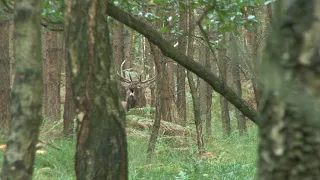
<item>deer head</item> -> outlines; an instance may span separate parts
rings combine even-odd
[[[146,80],[142,81],[142,79],[141,75],[140,75],[138,80],[133,80],[130,74],[129,73],[129,77],[130,79],[125,78],[119,74],[118,75],[120,78],[121,83],[124,88],[126,92],[126,110],[130,110],[132,108],[138,107],[142,107],[146,106],[146,99],[144,90],[152,83],[155,81],[155,78],[150,78]]]

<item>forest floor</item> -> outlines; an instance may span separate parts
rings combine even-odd
[[[198,156],[194,126],[191,121],[188,127],[181,127],[177,125],[168,123],[163,123],[158,140],[155,153],[151,162],[147,162],[147,148],[150,132],[149,128],[153,121],[149,118],[136,115],[127,115],[127,134],[129,165],[129,180],[169,180],[173,179],[186,180],[213,180],[247,180],[254,179],[256,168],[256,159],[258,138],[257,137],[257,127],[249,124],[246,136],[239,136],[236,127],[236,123],[231,113],[232,125],[233,130],[230,136],[224,136],[221,130],[221,122],[217,119],[213,119],[212,137],[207,137],[204,132],[206,154],[200,157]],[[62,135],[62,121],[52,122],[44,121],[41,130],[40,139],[60,149],[58,150],[49,146],[45,146],[46,153],[37,153],[33,179],[38,180],[75,180],[74,166],[75,139],[65,139]],[[5,139],[1,138],[0,143],[4,143]],[[3,150],[0,154],[3,158]],[[2,157],[0,161],[2,165]]]

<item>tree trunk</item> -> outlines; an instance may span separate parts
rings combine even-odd
[[[1,179],[28,180],[32,179],[34,159],[35,159],[35,147],[39,134],[39,130],[42,120],[41,114],[42,94],[42,90],[43,86],[42,81],[42,67],[41,44],[41,33],[40,28],[41,9],[42,5],[41,1],[35,0],[31,0],[27,1],[15,1],[14,28],[15,39],[14,44],[15,52],[14,50],[16,81],[12,90],[12,111],[11,130],[9,138],[7,142],[7,148],[4,157],[1,175]]]
[[[157,87],[160,85],[161,85],[161,78],[164,78],[162,74],[161,74],[159,69],[157,70],[156,71],[156,89],[155,96],[156,94],[155,106],[156,110],[155,115],[155,119],[152,128],[152,130],[148,144],[148,147],[147,152],[148,156],[147,158],[150,163],[151,161],[155,150],[155,146],[157,141],[157,137],[158,137],[161,120],[161,97],[161,88]],[[155,51],[154,53],[156,47],[153,44],[149,43],[150,48],[154,55],[157,53]],[[155,66],[158,67],[160,66]]]
[[[211,86],[209,84],[205,83],[205,89],[206,87],[205,94],[206,101],[204,112],[205,110],[205,114],[206,130],[206,134],[207,136],[211,136],[212,134],[212,111],[211,113],[212,105],[212,100],[213,96],[212,95],[213,91]],[[205,54],[206,63],[205,61],[205,66],[211,69],[212,68],[211,61],[210,51],[207,47],[206,49]]]
[[[145,38],[144,37],[145,41],[145,59],[147,68],[146,73],[150,75],[150,77],[156,76],[155,73],[154,64],[154,60],[153,60],[150,48],[150,44],[148,40]],[[155,98],[156,100],[155,93],[155,85],[153,85],[154,83],[153,84],[149,86],[150,90],[150,98],[149,103],[150,101],[150,106],[153,107],[155,106]]]
[[[166,62],[162,60],[164,58],[159,49],[151,44],[150,43],[151,53],[153,54],[155,66],[156,68],[156,74],[159,75],[161,74],[161,78],[162,77],[158,83],[157,81],[156,88],[157,88],[161,89],[159,91],[157,90],[155,91],[160,93],[160,96],[159,101],[160,99],[161,115],[162,119],[166,121],[172,122],[172,116],[170,107],[171,107],[170,99],[167,97],[171,95],[168,92],[168,82],[165,77],[167,77],[168,73],[167,74]]]
[[[202,129],[202,123],[200,111],[200,99],[199,97],[196,89],[197,89],[193,79],[190,71],[188,71],[187,74],[188,82],[189,84],[192,97],[194,114],[195,123],[197,138],[197,143],[199,154],[200,155],[204,153],[205,151],[203,138]]]
[[[180,120],[179,124],[183,125],[184,127],[186,124],[186,91],[185,87],[186,71],[184,67],[178,64],[177,63],[177,68],[176,72],[177,82],[177,109]],[[187,32],[188,28],[187,19],[188,21],[188,14],[187,7],[185,3],[187,2],[180,0],[179,3],[180,8],[179,25],[179,29],[184,32]],[[187,46],[187,38],[180,36],[178,39],[178,49],[182,54],[186,54]]]
[[[0,47],[1,51],[0,56],[0,75],[1,73],[0,80],[0,127],[3,131],[2,133],[9,135],[9,127],[11,115],[10,104],[11,106],[10,81],[10,70],[9,39],[9,21],[7,20],[1,20],[0,18]]]
[[[232,61],[231,62],[232,74],[233,86],[239,97],[242,97],[242,92],[240,76],[240,65],[239,63],[240,59],[238,51],[238,47],[236,42],[236,38],[235,36],[231,36],[230,41],[230,56]],[[237,122],[239,133],[241,135],[243,135],[246,131],[246,122],[245,118],[241,112],[239,110],[235,109],[235,111]]]
[[[236,93],[224,83],[210,70],[202,66],[198,63],[184,54],[178,51],[158,33],[149,25],[132,16],[131,14],[127,13],[108,2],[108,15],[112,17],[130,27],[137,31],[146,37],[163,52],[164,55],[171,58],[187,69],[193,72],[202,79],[206,81],[216,92],[223,96],[253,122],[256,123],[257,114],[255,110],[250,106],[242,99],[238,97]]]
[[[229,135],[230,135],[231,131],[231,126],[229,113],[229,109],[228,100],[222,96],[220,96],[220,103],[221,113],[220,118],[221,116],[222,127],[224,134]],[[227,85],[227,74],[228,64],[226,56],[227,50],[228,49],[222,48],[221,48],[218,53],[219,57],[220,77],[222,82]],[[222,42],[224,44],[226,44],[226,34],[224,34]]]
[[[115,68],[116,72],[121,73],[123,73],[121,67],[121,65],[125,59],[124,38],[124,26],[123,24],[118,22],[119,21],[112,21],[112,39],[113,53],[113,57],[115,64]],[[126,92],[124,88],[121,84],[122,83],[118,83],[118,89],[120,93],[120,97],[121,101],[126,101]],[[119,76],[117,81],[121,82]],[[123,76],[124,76],[124,74],[120,74]]]
[[[320,13],[320,3],[317,1],[311,1],[299,0],[293,1],[275,1],[275,17],[272,21],[272,30],[268,39],[266,49],[266,55],[262,65],[261,74],[263,88],[259,89],[261,93],[260,112],[261,116],[259,132],[260,139],[259,143],[258,172],[258,179],[264,180],[274,179],[281,180],[288,179],[292,180],[309,179],[318,179],[320,176],[320,142],[319,107],[320,93],[319,82],[320,76],[318,70],[320,68],[319,49],[320,36],[319,35],[320,27],[316,18]]]
[[[119,100],[119,95],[117,89],[117,83],[114,75],[115,71],[112,59],[112,53],[109,36],[108,23],[106,16],[107,1],[101,0],[95,0],[91,1],[67,1],[66,10],[68,14],[66,17],[66,40],[68,52],[68,57],[72,61],[73,77],[73,85],[75,100],[77,111],[77,118],[81,119],[81,126],[77,138],[75,161],[75,169],[77,179],[100,179],[121,180],[128,179],[127,156],[127,149],[125,129],[125,114]]]
[[[161,86],[162,87],[157,86],[157,88],[160,88],[161,98],[162,103],[161,107],[161,111],[162,117],[163,119],[169,122],[173,122],[173,118],[172,99],[172,92],[171,94],[169,83],[166,78],[159,79],[163,82],[160,82]],[[159,49],[156,50],[159,51],[159,52],[161,59],[159,59],[157,60],[159,60],[158,64],[156,63],[155,62],[156,66],[159,65],[160,65],[160,67],[155,69],[160,69],[160,72],[158,73],[162,73],[162,77],[168,77],[168,70],[164,61],[162,61],[160,60],[164,58],[165,58],[160,52]]]
[[[115,70],[119,72],[121,72],[121,71],[120,67],[122,62],[125,60],[124,55],[124,26],[123,24],[118,22],[119,21],[113,21],[112,35],[113,35],[112,41],[113,51],[113,58],[115,61]]]
[[[124,34],[124,49],[125,55],[124,53],[124,58],[126,61],[124,65],[124,69],[128,69],[132,68],[133,49],[134,45],[135,35],[134,31],[130,30],[132,29],[126,29],[128,30],[124,31],[128,33]],[[128,75],[127,75],[123,72],[124,73],[123,75],[124,77],[128,77]]]
[[[44,116],[46,119],[53,120],[58,120],[61,118],[60,111],[60,105],[61,107],[60,98],[60,90],[61,68],[61,59],[59,58],[59,54],[58,52],[59,48],[58,43],[57,32],[53,31],[46,31],[45,35],[46,43],[46,49],[45,51],[46,55],[44,69],[45,67],[44,73],[45,71],[44,78],[44,97],[43,108]]]
[[[72,79],[71,64],[70,59],[67,55],[66,49],[65,38],[64,39],[64,59],[63,57],[65,64],[65,96],[64,105],[63,124],[63,133],[65,137],[71,137],[74,133],[74,120],[76,116],[75,107],[73,98],[72,85]]]
[[[258,26],[254,26],[254,31],[252,34],[252,39],[250,43],[250,47],[252,56],[251,61],[253,71],[253,75],[251,80],[255,98],[256,103],[256,107],[258,108],[259,102],[259,93],[258,84],[257,77],[258,79],[257,73],[258,75],[258,69],[260,65],[262,56],[260,51],[263,47],[262,48],[262,44],[265,44],[261,42],[263,40],[261,40],[264,35],[260,33],[259,27]],[[263,8],[255,8],[253,13],[257,18],[262,10],[263,13]],[[261,28],[262,30],[263,28],[263,22]]]
[[[195,84],[190,71],[187,71],[187,77],[192,97],[193,107],[195,125],[197,141],[197,143],[199,155],[203,154],[205,151],[203,138],[202,127],[201,111],[200,100],[200,95]],[[194,38],[193,38],[194,33],[192,28],[187,29],[186,27],[186,31],[188,31],[187,46],[187,54],[189,57],[193,57],[194,48],[193,44]],[[194,15],[193,11],[189,8],[189,12],[187,17],[185,18],[188,18],[189,22],[193,22],[193,15]],[[199,80],[198,82],[198,86],[200,85]],[[190,28],[190,23],[189,26]]]
[[[160,81],[156,86],[156,88],[160,88],[160,90],[156,92],[160,92],[161,114],[162,119],[169,122],[173,122],[174,118],[173,117],[174,113],[173,104],[173,92],[170,86],[168,79],[169,75],[168,70],[168,62],[169,58],[163,55],[158,47],[154,46],[151,46],[154,44],[150,44],[151,52],[153,56],[156,72],[157,75],[161,74],[161,77],[164,77],[159,79]],[[162,25],[159,21],[158,23],[153,26],[158,29],[159,29],[163,26]],[[160,12],[160,9],[159,11],[156,12]],[[163,22],[166,23],[168,22]]]

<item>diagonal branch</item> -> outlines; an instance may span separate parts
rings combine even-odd
[[[217,92],[224,97],[238,109],[247,117],[257,124],[257,114],[255,110],[251,107],[230,88],[224,83],[213,73],[209,69],[204,67],[195,61],[184,54],[180,52],[167,41],[149,25],[136,18],[130,14],[113,5],[112,3],[108,3],[107,7],[107,11],[108,15],[138,32],[143,35],[147,38],[160,49],[164,55],[172,59],[190,71],[194,73],[209,84]]]

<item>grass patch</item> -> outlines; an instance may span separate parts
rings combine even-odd
[[[248,126],[248,133],[244,136],[239,137],[235,120],[232,120],[232,132],[230,136],[226,137],[222,134],[220,118],[213,118],[213,133],[211,137],[205,137],[205,149],[211,154],[206,158],[202,158],[198,156],[194,126],[191,119],[188,123],[189,127],[184,128],[173,124],[171,128],[170,122],[163,125],[169,127],[174,131],[180,131],[181,128],[189,132],[183,135],[179,134],[169,134],[164,133],[160,134],[156,147],[156,151],[151,162],[147,164],[146,153],[150,132],[150,128],[138,129],[130,125],[127,129],[128,152],[129,164],[129,180],[169,180],[173,179],[186,180],[204,180],[208,179],[227,180],[247,180],[254,179],[256,168],[257,127],[253,126]],[[75,180],[74,165],[75,139],[65,139],[62,135],[62,122],[45,121],[41,128],[40,139],[50,143],[62,150],[57,150],[50,147],[44,147],[49,152],[46,154],[37,154],[35,164],[33,180]],[[140,116],[128,115],[129,122],[138,121],[142,123],[152,123],[152,119]],[[5,137],[0,137],[0,142],[5,142]],[[3,152],[0,152],[0,156],[3,156]],[[2,158],[0,158],[0,162],[2,165]]]

